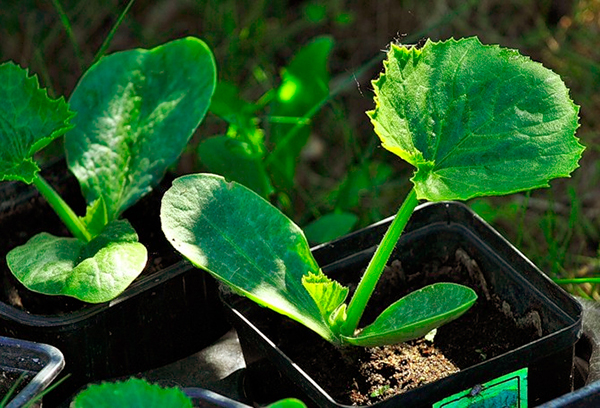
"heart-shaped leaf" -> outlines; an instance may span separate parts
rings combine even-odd
[[[576,168],[583,149],[574,134],[578,124],[578,109],[569,97],[568,90],[558,75],[514,50],[482,44],[475,38],[427,43],[421,49],[392,45],[385,63],[385,71],[375,83],[376,109],[368,113],[384,147],[417,167],[413,180],[418,198],[432,201],[466,199],[482,195],[498,195],[547,186],[550,179],[569,175]]]
[[[69,166],[80,182],[88,205],[103,196],[106,205],[109,220],[113,220],[155,186],[163,177],[167,169],[182,153],[190,138],[207,111],[216,84],[216,72],[215,63],[210,49],[200,40],[189,37],[168,43],[150,50],[138,49],[120,52],[104,57],[85,73],[70,98],[72,109],[76,111],[75,128],[65,136],[65,145]]]
[[[53,140],[62,135],[73,126],[68,123],[74,114],[62,97],[56,100],[49,99],[46,90],[40,89],[37,77],[29,77],[28,72],[12,62],[7,62],[0,65],[0,99],[3,103],[0,113],[0,180],[18,180],[31,184],[39,171],[39,167],[32,158],[35,153],[43,148]]]
[[[223,177],[210,174],[195,174],[178,178],[164,195],[161,208],[162,229],[170,243],[194,265],[208,272],[240,293],[256,302],[302,323],[330,341],[337,341],[322,316],[317,306],[302,284],[303,276],[310,273],[317,274],[319,269],[301,229],[278,210],[251,190],[234,182],[226,182]]]
[[[421,337],[434,329],[459,317],[473,305],[477,298],[476,292],[466,286],[450,283],[436,283],[413,292],[400,299],[383,311],[373,323],[363,329],[358,335],[344,338],[348,343],[361,346],[378,346],[386,344],[393,344]]]
[[[87,244],[74,238],[57,237],[47,233],[41,233],[33,237],[25,244],[10,251],[6,257],[9,268],[19,281],[30,290],[50,295],[64,295],[71,296],[86,302],[95,303],[110,301],[124,291],[143,270],[147,259],[147,250],[138,240],[137,234],[127,220],[119,220],[111,223],[95,238]]]

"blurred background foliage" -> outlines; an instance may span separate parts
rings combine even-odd
[[[599,245],[600,237],[599,137],[600,107],[600,0],[434,0],[430,1],[286,0],[85,0],[2,0],[0,16],[0,61],[13,60],[40,77],[40,82],[55,96],[69,96],[79,78],[100,54],[138,47],[150,48],[172,39],[192,35],[203,39],[213,49],[218,67],[219,96],[176,169],[180,173],[209,170],[232,173],[228,176],[242,179],[304,227],[313,242],[326,240],[393,214],[408,190],[412,168],[382,148],[364,112],[373,108],[371,80],[377,78],[386,49],[391,41],[412,44],[427,38],[435,40],[476,35],[484,42],[515,48],[559,73],[571,90],[571,97],[581,106],[578,136],[587,147],[579,168],[570,179],[555,180],[550,188],[503,197],[478,199],[468,203],[540,267],[574,293],[600,300],[599,285],[593,281],[600,275]],[[572,279],[585,279],[586,283],[571,284]]]

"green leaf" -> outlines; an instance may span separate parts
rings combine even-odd
[[[583,149],[574,134],[578,126],[578,109],[569,97],[568,90],[558,75],[513,50],[491,45],[483,45],[475,38],[438,42],[427,42],[422,49],[392,45],[384,65],[386,70],[375,83],[376,109],[368,113],[384,147],[417,167],[413,180],[418,198],[432,201],[445,200],[463,200],[482,195],[498,195],[547,186],[550,179],[569,175],[576,168]]]
[[[216,86],[216,89],[209,108],[211,112],[225,120],[229,123],[242,131],[248,129],[252,130],[255,128],[254,119],[255,113],[258,108],[257,106],[243,99],[239,95],[239,90],[235,85],[228,82],[219,81]]]
[[[107,211],[105,203],[103,197],[101,197],[89,205],[86,210],[86,215],[83,217],[79,217],[85,227],[92,237],[95,237],[101,233],[105,226],[109,223]]]
[[[150,384],[142,379],[132,378],[126,381],[111,383],[107,382],[100,384],[93,384],[77,394],[71,405],[72,408],[147,408],[192,408],[192,403],[190,398],[185,395],[183,391],[177,388],[164,388],[158,385]]]
[[[334,212],[322,216],[304,227],[303,230],[310,243],[322,243],[330,241],[340,237],[351,231],[358,221],[358,217],[354,214],[345,212]]]
[[[301,401],[295,398],[287,398],[268,405],[267,408],[306,408],[307,406]]]
[[[388,181],[394,172],[393,168],[386,163],[373,160],[367,160],[354,167],[349,169],[344,179],[340,183],[330,194],[330,198],[335,204],[336,208],[346,211],[359,208],[364,212],[364,208],[361,207],[361,198],[365,196],[380,196],[381,187]]]
[[[33,155],[72,127],[69,123],[74,114],[62,97],[54,101],[48,97],[46,90],[40,89],[38,81],[36,76],[28,77],[28,71],[11,62],[7,62],[0,65],[0,100],[4,103],[0,112],[0,180],[18,180],[31,184],[40,169],[33,159]]]
[[[247,143],[227,136],[217,136],[205,140],[200,143],[197,148],[198,156],[203,165],[211,172],[221,175],[230,180],[238,182],[250,188],[263,197],[267,197],[274,191],[262,160],[262,156],[256,156],[254,151],[249,147]]]
[[[147,250],[138,240],[137,234],[127,220],[119,220],[111,223],[95,238],[87,244],[74,238],[56,237],[47,233],[41,233],[33,237],[25,244],[11,250],[6,257],[8,266],[17,279],[30,290],[50,295],[66,295],[91,303],[99,303],[111,300],[123,292],[144,269],[147,258]]]
[[[307,242],[300,228],[274,207],[251,190],[234,182],[227,183],[223,177],[210,174],[195,174],[178,178],[164,195],[161,208],[162,229],[170,243],[195,266],[205,270],[240,293],[260,304],[302,323],[330,341],[336,341],[313,299],[304,288],[301,278],[309,273],[317,273],[319,268],[311,253]]]
[[[330,327],[335,327],[338,323],[338,319],[343,319],[343,314],[337,313],[341,307],[345,307],[344,303],[348,295],[349,289],[336,281],[330,279],[319,270],[318,274],[310,273],[302,277],[302,283],[304,287],[314,300],[321,314],[329,323]]]
[[[70,104],[77,113],[75,120],[76,128],[66,135],[65,145],[69,166],[78,179],[88,204],[103,196],[106,205],[109,220],[113,220],[160,182],[168,167],[180,157],[190,138],[207,111],[216,81],[215,63],[210,49],[200,40],[189,37],[171,42],[150,50],[138,49],[119,52],[102,58],[85,73],[70,98]]]
[[[432,330],[459,317],[473,305],[477,298],[476,293],[468,287],[451,283],[436,283],[410,293],[385,309],[374,322],[352,337],[344,337],[344,340],[350,344],[362,346],[378,346],[386,344],[393,344],[406,341],[424,336]]]
[[[277,97],[271,105],[271,116],[280,117],[302,118],[323,101],[329,94],[329,74],[327,68],[327,61],[334,42],[331,37],[318,37],[300,50],[282,73],[282,82],[277,91]],[[274,156],[270,160],[271,165],[269,170],[278,189],[293,189],[295,171],[299,156],[308,139],[310,132],[310,127],[306,125],[295,125],[279,123],[271,123],[270,141],[278,148],[273,151]]]

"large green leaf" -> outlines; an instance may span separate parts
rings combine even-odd
[[[168,167],[180,156],[193,133],[206,113],[216,82],[216,69],[212,54],[206,44],[195,38],[189,37],[168,43],[150,50],[138,49],[119,52],[103,58],[85,73],[70,99],[71,106],[77,112],[75,129],[66,135],[65,142],[69,166],[80,182],[88,205],[103,196],[109,220],[114,219],[156,185],[162,178]]]
[[[88,243],[72,238],[57,237],[47,233],[41,233],[33,237],[25,244],[11,250],[6,257],[9,268],[19,281],[30,290],[50,295],[64,295],[71,296],[90,303],[99,303],[111,300],[124,291],[146,266],[147,250],[138,240],[137,234],[127,220],[117,220],[107,225],[101,234]]]
[[[317,274],[320,268],[312,256],[307,242],[301,230],[277,209],[249,189],[234,182],[226,182],[224,178],[210,174],[195,174],[178,178],[164,195],[161,208],[162,229],[170,243],[196,266],[207,271],[217,278],[254,301],[299,321],[330,341],[336,341],[315,303],[302,284],[302,278],[310,273]]]
[[[56,138],[62,135],[72,127],[69,122],[73,115],[63,98],[53,100],[48,97],[47,92],[39,87],[37,76],[28,77],[28,72],[12,62],[7,62],[0,65],[0,100],[2,104],[0,111],[0,180],[18,180],[31,183],[39,171],[39,167],[32,158],[35,153],[40,150]]]
[[[550,179],[568,175],[577,167],[583,148],[574,136],[578,123],[578,109],[569,97],[568,90],[558,75],[514,50],[482,44],[475,38],[439,42],[427,42],[422,49],[392,45],[385,63],[385,71],[374,84],[377,107],[368,113],[384,147],[417,167],[413,179],[418,198],[432,201],[458,199],[462,200],[481,195],[496,195],[547,186]]]
[[[434,329],[459,317],[473,305],[477,298],[476,292],[466,286],[450,283],[436,283],[410,293],[393,304],[383,311],[377,319],[355,336],[344,338],[348,343],[363,346],[378,346],[386,344],[393,344],[421,337]]]

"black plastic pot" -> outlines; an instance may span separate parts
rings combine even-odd
[[[18,408],[34,401],[35,397],[45,390],[57,376],[63,368],[65,363],[62,353],[53,346],[0,336],[0,375],[2,379],[0,389],[0,400],[10,392],[12,396],[4,408]]]
[[[182,391],[192,400],[193,407],[204,408],[250,408],[250,406],[237,401],[212,391],[201,388],[186,388]]]
[[[575,349],[575,391],[561,396],[540,406],[540,408],[579,408],[600,407],[600,303],[583,299],[577,299],[583,305],[583,334],[576,344]]]
[[[226,332],[230,326],[225,321],[216,281],[207,274],[192,267],[177,256],[178,262],[150,275],[139,278],[124,292],[111,302],[99,304],[84,304],[74,311],[52,314],[25,311],[0,301],[0,334],[50,344],[62,350],[67,361],[65,372],[70,374],[69,378],[49,394],[45,402],[54,407],[81,386],[91,382],[127,375],[164,365],[192,354],[210,344]],[[23,187],[22,183],[3,183],[4,192],[0,192],[0,213],[13,213],[38,194],[32,188]],[[156,218],[147,221],[158,226],[156,233],[162,235],[156,207]],[[163,255],[149,251],[149,262]],[[138,211],[138,204],[130,209],[134,213]],[[48,218],[57,217],[49,209]],[[54,297],[47,297],[49,302],[57,303]],[[27,211],[20,212],[20,217],[27,217]],[[45,205],[44,200],[39,200],[39,205]],[[67,175],[59,179],[72,179]],[[6,231],[0,223],[0,231]]]
[[[527,367],[527,395],[529,406],[535,406],[572,391],[574,346],[581,333],[582,321],[582,307],[577,301],[554,283],[494,230],[464,205],[456,203],[423,204],[414,213],[393,255],[402,262],[415,265],[424,260],[448,257],[461,247],[478,264],[492,293],[509,304],[514,316],[523,316],[532,311],[539,313],[543,335],[538,339],[508,352],[462,370],[445,378],[428,384],[376,404],[381,407],[427,407],[455,394],[471,390],[473,396],[487,383],[497,378]],[[233,294],[223,295],[232,322],[238,333],[247,366],[248,393],[260,402],[268,402],[283,396],[294,396],[306,401],[311,400],[319,407],[339,407],[344,405],[334,400],[301,368],[288,358],[259,328],[263,326],[279,327],[282,317],[269,311],[268,323],[252,320],[248,316],[266,313],[250,301]],[[315,248],[313,254],[326,273],[334,279],[351,269],[358,270],[365,267],[391,220],[388,219],[344,238]],[[265,384],[262,394],[254,390]]]
[[[592,408],[600,406],[600,381],[599,381],[576,390],[570,393],[561,396],[553,400],[539,406],[539,408]]]

